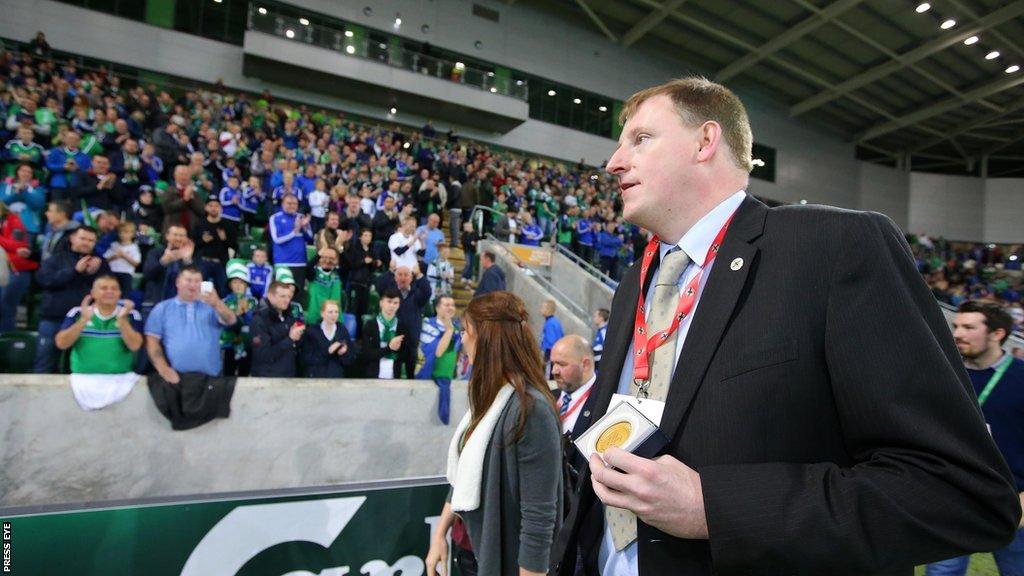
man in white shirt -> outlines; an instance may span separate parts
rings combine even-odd
[[[394,269],[406,267],[411,270],[418,268],[417,253],[424,248],[420,236],[415,233],[416,221],[413,216],[406,216],[402,221],[400,229],[391,236],[388,242],[388,246],[391,253],[391,262]]]

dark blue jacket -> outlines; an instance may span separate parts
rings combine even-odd
[[[502,291],[506,289],[506,282],[503,270],[496,264],[483,271],[480,283],[474,293],[474,297],[497,291]]]
[[[95,274],[84,274],[76,271],[75,266],[83,255],[71,251],[70,244],[66,243],[61,246],[47,259],[43,261],[36,274],[36,280],[43,288],[40,317],[46,320],[62,320],[71,308],[79,306],[83,298],[90,292],[94,279],[98,276],[111,273],[107,261],[103,261]]]

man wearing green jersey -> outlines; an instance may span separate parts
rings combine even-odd
[[[121,292],[118,280],[110,274],[98,276],[93,282],[90,294],[83,299],[81,305],[70,310],[65,318],[60,331],[55,335],[55,343],[60,350],[70,350],[71,373],[94,374],[122,374],[131,372],[134,354],[143,344],[141,316],[130,300],[120,301]]]

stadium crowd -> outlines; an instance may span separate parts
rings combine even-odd
[[[455,282],[476,286],[480,294],[505,287],[492,253],[478,257],[477,242],[488,232],[501,240],[536,246],[545,241],[561,245],[616,280],[649,238],[646,232],[622,221],[620,203],[604,171],[524,157],[438,133],[429,122],[419,131],[358,124],[337,113],[215,87],[177,90],[135,83],[104,68],[82,68],[73,57],[55,57],[41,34],[30,44],[0,52],[0,139],[4,180],[0,186],[0,234],[6,279],[0,289],[0,333],[19,328],[19,306],[27,311],[24,327],[38,332],[35,372],[58,372],[62,352],[96,338],[105,360],[72,351],[65,370],[146,370],[149,362],[163,376],[178,368],[233,375],[363,375],[373,377],[411,377],[424,362],[421,334],[449,335],[443,342],[454,354],[437,369],[453,375],[457,365],[456,313],[447,313]],[[1019,329],[1024,318],[1019,256],[986,245],[960,246],[922,236],[910,238],[921,270],[938,298],[956,306],[965,299],[992,298],[1006,305]],[[190,346],[174,350],[168,312],[197,321],[193,306],[210,322],[185,335]],[[459,280],[449,257],[453,246],[462,247],[466,260]],[[467,216],[475,206],[487,206],[486,217],[473,223]],[[209,343],[207,354],[191,354],[194,338]],[[607,319],[595,312],[595,330]],[[131,334],[147,335],[144,347]],[[139,348],[147,353],[128,363]],[[539,334],[549,348],[555,339]],[[448,244],[441,222],[448,220]]]
[[[271,94],[250,95],[217,88],[174,91],[135,83],[104,68],[83,68],[74,57],[54,57],[41,34],[29,45],[0,52],[0,140],[4,180],[0,192],[0,235],[8,274],[0,295],[0,332],[22,327],[38,331],[35,372],[58,372],[62,350],[70,349],[70,370],[121,370],[137,349],[148,353],[130,365],[142,371],[149,361],[162,377],[186,369],[212,374],[413,376],[424,345],[437,339],[455,351],[453,284],[472,284],[481,271],[480,294],[505,287],[492,253],[477,257],[477,242],[487,233],[529,246],[555,240],[616,278],[647,234],[623,222],[610,185],[601,171],[526,158],[437,133],[430,123],[416,131],[360,125],[337,113],[276,101]],[[447,217],[451,243],[465,250],[466,264],[457,280],[442,222]],[[480,225],[468,220],[469,210],[478,205],[489,208]],[[87,342],[111,362],[73,351]],[[433,364],[454,370],[455,358]],[[147,336],[144,347],[133,336],[137,333]]]

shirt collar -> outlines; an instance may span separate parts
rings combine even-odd
[[[982,370],[997,369],[1006,359],[1008,353],[1004,350],[1001,356],[991,365],[980,369]]]
[[[667,252],[678,245],[689,257],[691,261],[700,267],[704,266],[707,253],[716,236],[726,222],[738,208],[746,196],[745,190],[740,190],[722,201],[690,228],[682,237],[677,244],[660,243],[659,250],[660,261],[664,261]]]

